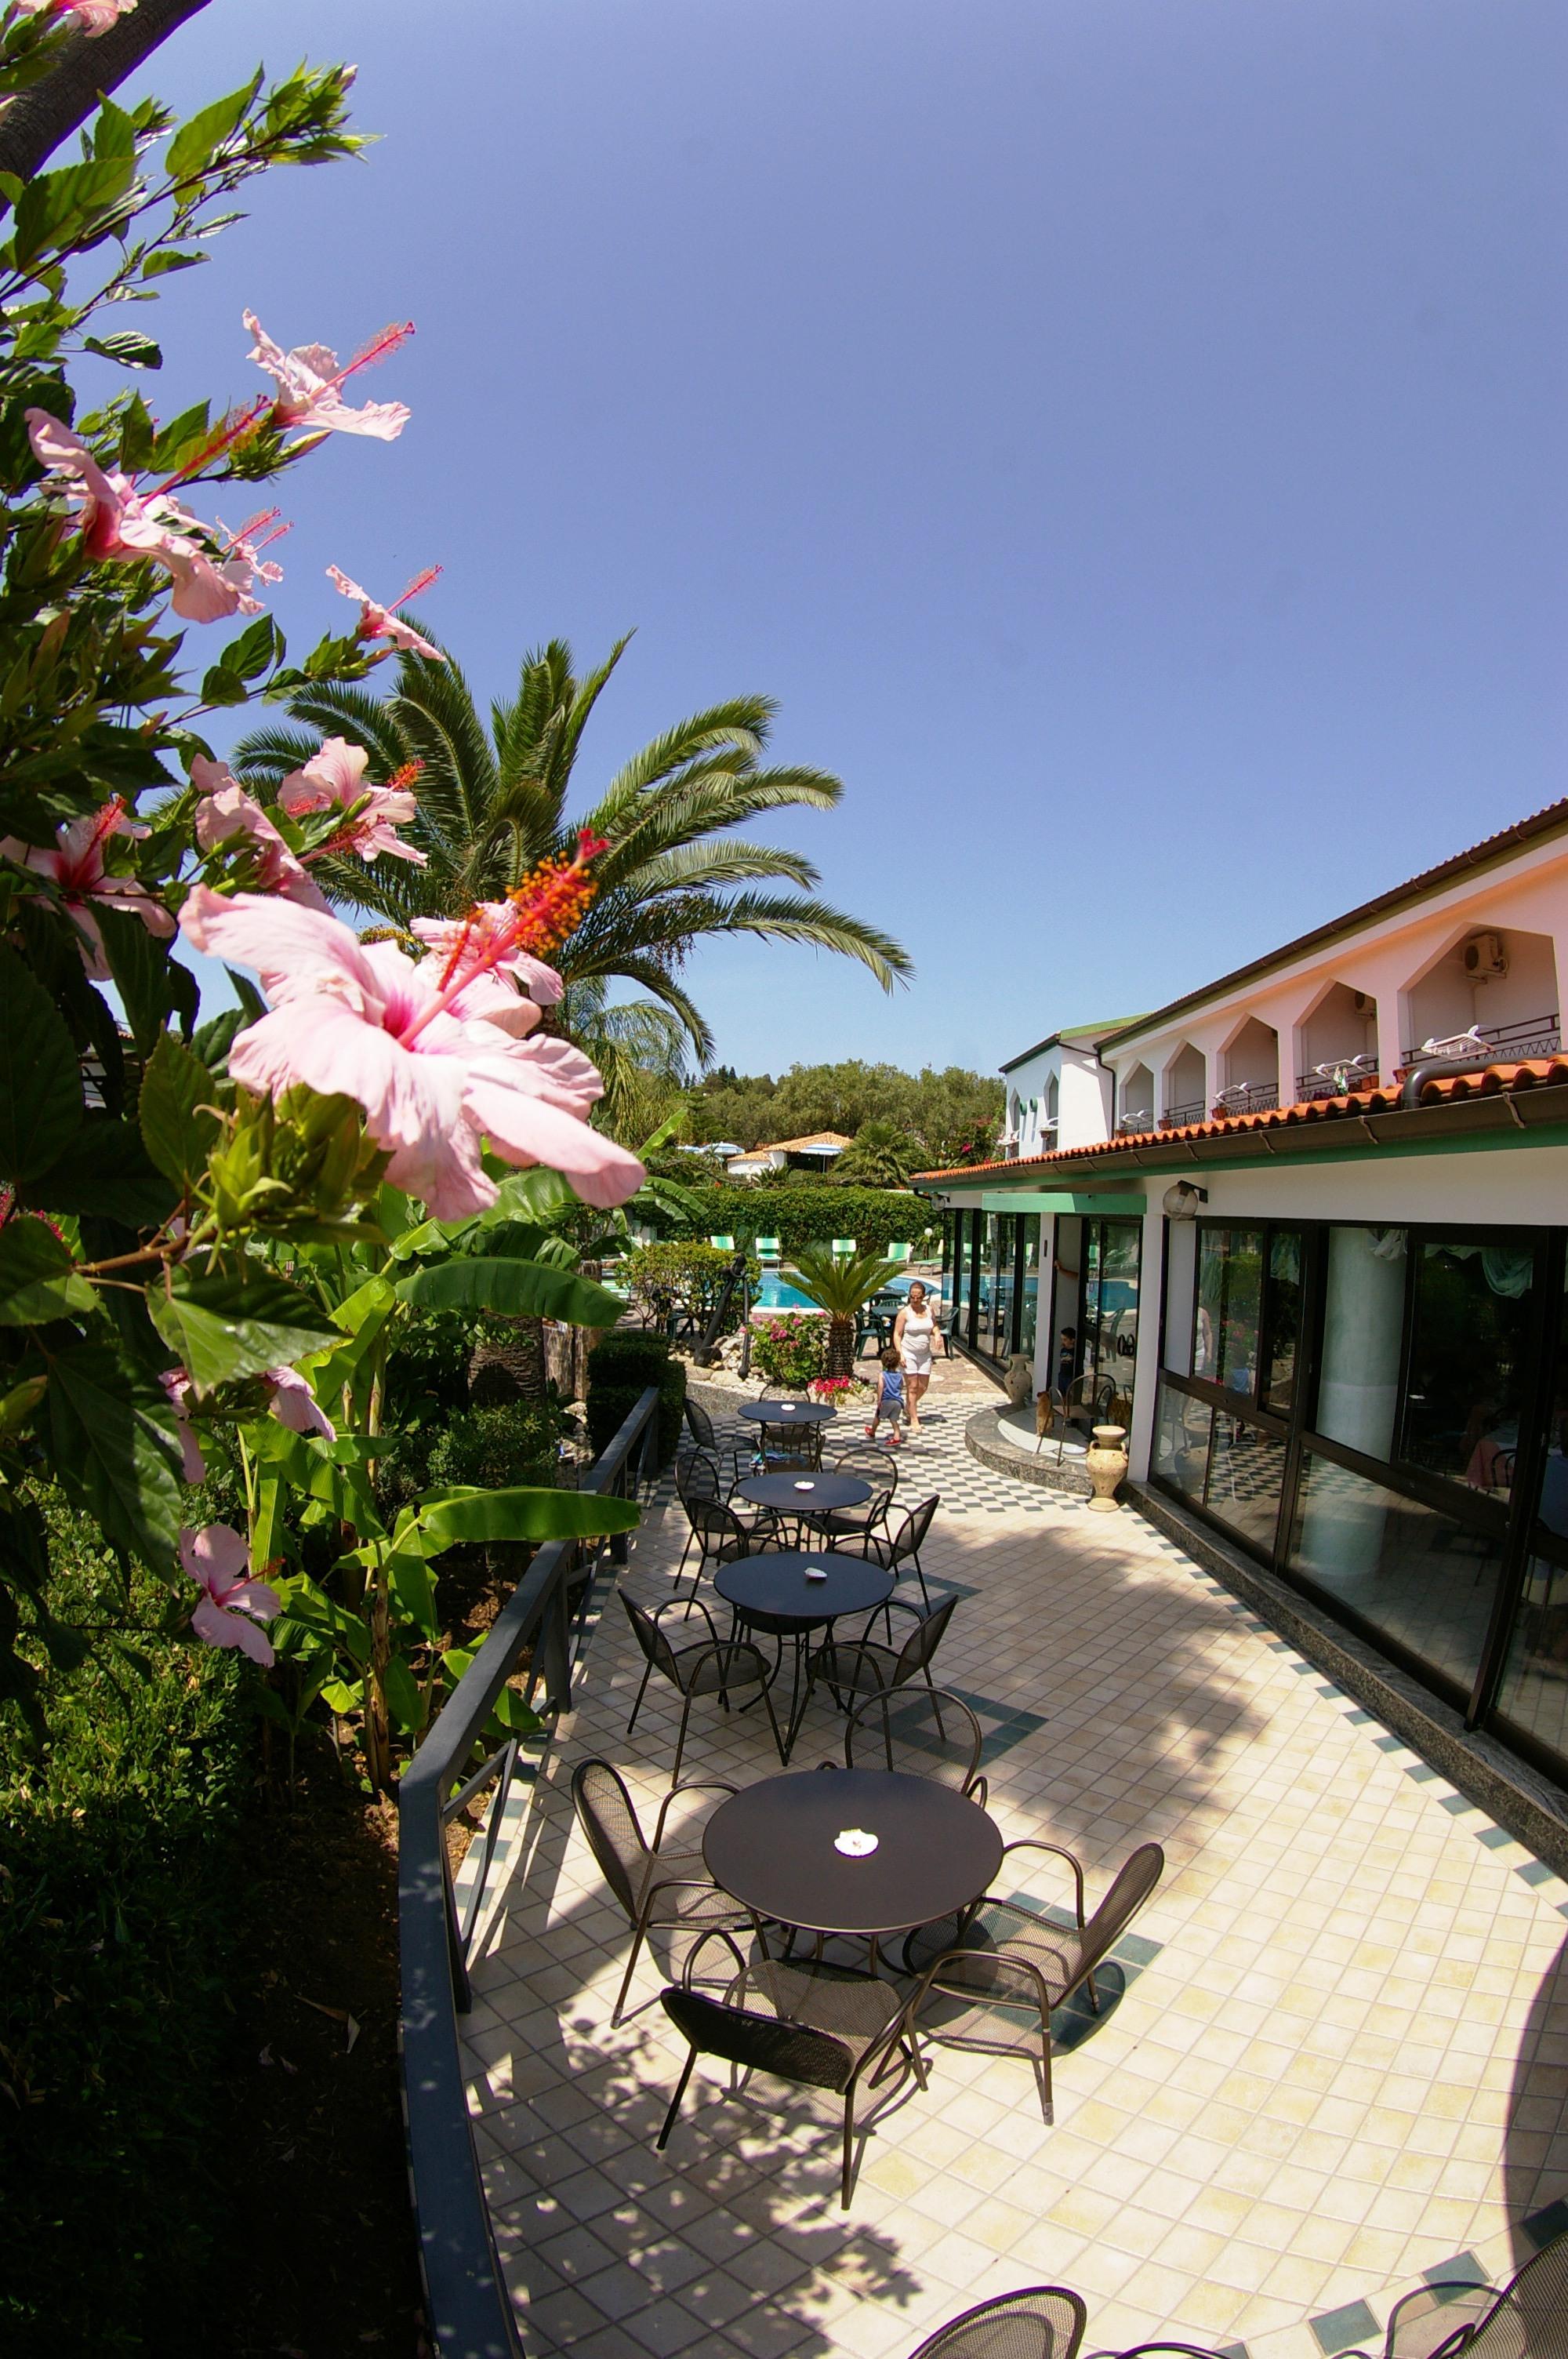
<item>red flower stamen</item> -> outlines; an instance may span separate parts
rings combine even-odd
[[[228,536],[231,547],[247,546],[253,555],[293,530],[292,521],[277,522],[283,512],[276,506],[266,511],[259,512]],[[262,527],[271,525],[274,528],[263,534]]]
[[[587,863],[608,848],[608,841],[580,831],[578,854],[568,863],[557,858],[542,863],[507,894],[515,914],[511,930],[511,947],[540,958],[568,937],[581,921],[599,886],[587,871]]]
[[[438,565],[423,571],[415,578],[385,611],[389,613],[395,613],[433,583],[445,570]]]
[[[241,411],[228,413],[189,461],[168,478],[160,488],[166,494],[201,471],[215,459],[251,436],[272,408],[272,403],[264,396]]]
[[[339,386],[351,375],[374,365],[388,357],[416,332],[415,322],[408,321],[390,324],[373,339],[341,368],[326,381],[329,386]]]

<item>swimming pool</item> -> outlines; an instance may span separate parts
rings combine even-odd
[[[816,1307],[796,1288],[791,1285],[783,1277],[777,1266],[770,1265],[763,1269],[753,1300],[754,1307],[766,1310],[811,1310]],[[901,1296],[907,1292],[911,1279],[908,1276],[901,1276],[891,1280],[885,1291]]]

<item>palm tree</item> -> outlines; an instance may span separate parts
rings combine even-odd
[[[405,833],[428,858],[425,868],[384,856],[368,868],[345,861],[318,872],[330,895],[403,929],[415,916],[460,917],[478,900],[498,900],[541,862],[574,854],[580,828],[610,840],[594,866],[598,895],[557,960],[569,984],[619,979],[673,1013],[700,1060],[713,1051],[708,1025],[677,978],[682,961],[702,938],[745,933],[802,942],[860,960],[887,989],[913,971],[907,952],[887,934],[814,897],[818,873],[798,853],[731,834],[762,812],[795,806],[832,809],[843,792],[838,779],[807,766],[762,763],[775,706],[766,697],[738,696],[677,723],[625,763],[589,808],[568,821],[566,808],[585,726],[628,641],[622,638],[592,673],[578,679],[569,647],[557,639],[524,657],[515,698],[492,704],[488,729],[459,666],[401,654],[394,690],[383,700],[352,687],[306,689],[289,701],[294,723],[258,730],[239,745],[233,765],[247,782],[272,789],[333,734],[367,747],[377,779],[418,762],[419,816]]]
[[[683,1107],[686,1094],[694,1079],[687,1062],[688,1040],[685,1026],[672,1009],[652,999],[611,1002],[607,979],[596,974],[570,982],[557,1015],[560,1027],[598,1068],[605,1092],[594,1112],[594,1124],[633,1151],[651,1134],[662,1130]]]
[[[829,1316],[825,1373],[829,1377],[851,1375],[853,1369],[858,1312],[902,1270],[902,1265],[871,1253],[847,1257],[835,1256],[828,1248],[817,1245],[803,1249],[795,1264],[784,1271],[786,1278]]]
[[[835,1160],[832,1172],[834,1180],[892,1189],[907,1189],[912,1172],[922,1166],[920,1152],[912,1136],[892,1121],[871,1120],[861,1125],[849,1147]]]

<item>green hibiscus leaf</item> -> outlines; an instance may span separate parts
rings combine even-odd
[[[173,1408],[157,1376],[109,1343],[84,1343],[49,1356],[48,1400],[53,1473],[70,1501],[95,1518],[108,1542],[133,1553],[157,1573],[168,1575],[177,1550],[181,1515],[180,1446]]]
[[[171,1273],[169,1290],[148,1289],[148,1308],[163,1341],[178,1355],[199,1393],[287,1364],[335,1340],[335,1330],[308,1297],[287,1282],[259,1271],[236,1277],[221,1274],[202,1277],[178,1267]]]
[[[81,1070],[67,1027],[51,1000],[13,950],[0,945],[0,1002],[5,1016],[0,1027],[0,1180],[28,1181],[46,1172],[71,1142],[82,1121],[84,1110]]]
[[[100,1309],[99,1299],[88,1282],[73,1274],[70,1252],[59,1237],[41,1220],[25,1216],[12,1219],[0,1231],[0,1325],[35,1325],[81,1313],[91,1314]]]
[[[146,1068],[138,1104],[138,1121],[143,1142],[155,1166],[188,1195],[206,1167],[209,1151],[219,1133],[220,1118],[212,1109],[215,1088],[213,1075],[200,1057],[167,1032],[160,1036]]]

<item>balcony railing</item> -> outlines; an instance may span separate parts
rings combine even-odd
[[[1218,1093],[1214,1103],[1213,1114],[1215,1119],[1220,1120],[1279,1107],[1280,1096],[1278,1083],[1235,1084]]]
[[[624,1561],[625,1536],[608,1539],[557,1541],[541,1548],[409,1764],[399,1786],[399,1923],[405,2106],[411,2180],[431,2330],[439,2352],[466,2359],[523,2359],[523,2351],[493,2242],[464,2092],[457,2020],[471,2005],[466,1962],[510,1782],[519,1767],[517,1740],[512,1739],[458,1787],[502,1689],[531,1645],[530,1691],[542,1685],[546,1711],[569,1711],[573,1666],[600,1561]],[[581,1483],[587,1492],[625,1495],[652,1475],[659,1395],[649,1387]],[[499,1779],[483,1863],[460,1920],[446,1837],[447,1823],[474,1795]],[[584,1584],[575,1617],[568,1592]]]
[[[1467,1059],[1494,1052],[1499,1061],[1525,1060],[1559,1054],[1563,1046],[1559,1014],[1555,1012],[1507,1025],[1472,1027],[1468,1032],[1429,1040],[1401,1051],[1403,1065],[1408,1068],[1427,1060],[1445,1057]]]
[[[1202,1122],[1207,1115],[1206,1103],[1201,1100],[1189,1103],[1168,1106],[1159,1116],[1159,1127],[1171,1127],[1183,1126]]]
[[[1297,1102],[1306,1102],[1346,1094],[1350,1091],[1376,1086],[1379,1077],[1379,1058],[1368,1051],[1341,1059],[1328,1060],[1296,1077]]]
[[[1116,1134],[1119,1136],[1142,1134],[1152,1131],[1155,1126],[1154,1118],[1151,1110],[1143,1109],[1130,1112],[1119,1117],[1116,1125]]]

